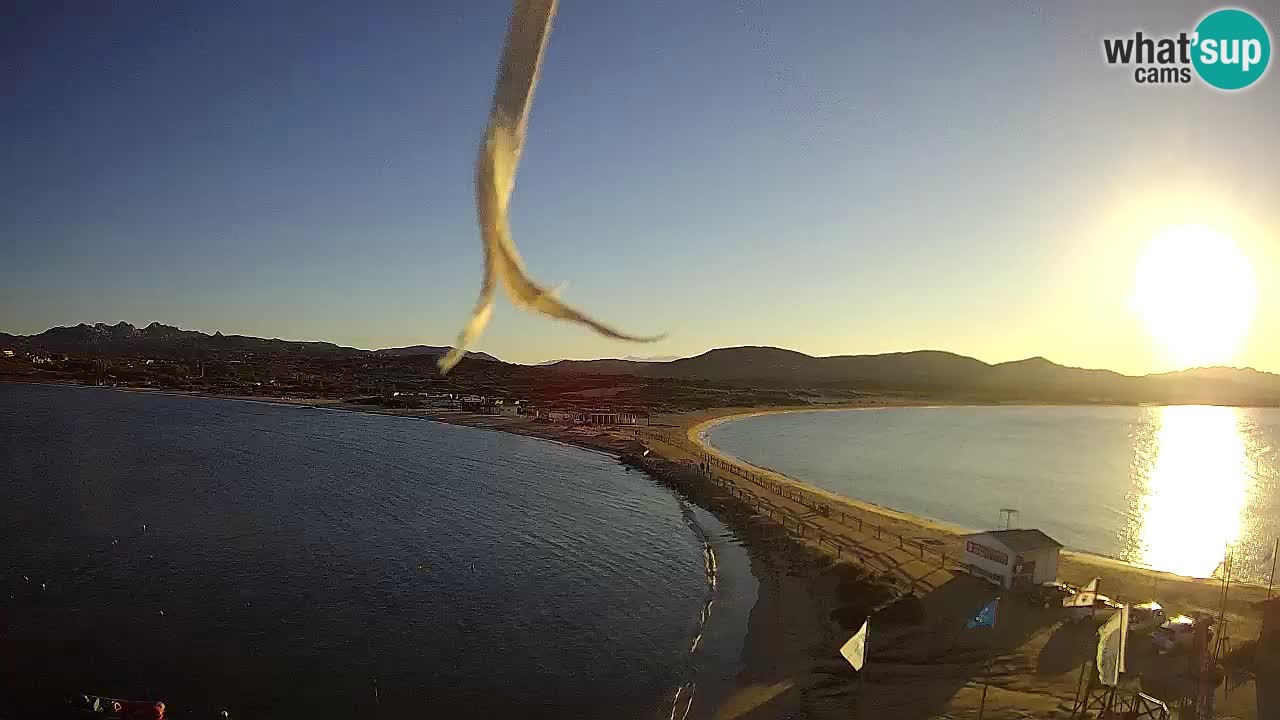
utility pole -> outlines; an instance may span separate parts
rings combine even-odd
[[[1227,632],[1225,612],[1228,600],[1233,568],[1234,553],[1232,547],[1228,543],[1224,560],[1224,567],[1218,623],[1215,629],[1216,637],[1215,646],[1213,652],[1213,661],[1218,662],[1229,649],[1229,640]]]
[[[1272,596],[1272,591],[1274,584],[1275,574],[1276,570],[1277,556],[1280,555],[1280,537],[1277,537],[1273,550],[1272,565],[1268,587],[1267,597],[1269,600]]]

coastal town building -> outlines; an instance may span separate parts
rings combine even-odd
[[[640,422],[641,418],[638,414],[627,412],[617,412],[607,409],[586,411],[580,414],[579,422],[590,425],[628,425],[647,424],[647,415],[643,417],[644,423]]]
[[[609,409],[579,410],[555,410],[539,408],[527,412],[537,418],[555,423],[577,424],[597,426],[621,426],[649,425],[649,416],[647,412],[639,411],[616,411]]]
[[[522,415],[524,401],[518,399],[498,398],[493,400],[481,410],[484,414],[511,417]]]
[[[1059,552],[1063,546],[1038,529],[1006,529],[989,531],[965,536],[964,562],[971,574],[1007,588],[1028,584],[1036,584],[1057,580]]]

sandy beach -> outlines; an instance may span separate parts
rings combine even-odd
[[[865,689],[831,665],[837,646],[852,631],[827,617],[838,602],[822,573],[808,573],[805,597],[789,610],[803,616],[807,604],[812,621],[828,626],[806,635],[812,642],[809,667],[796,661],[789,673],[775,673],[772,686],[786,685],[789,690],[758,709],[750,717],[786,717],[801,708],[808,717],[847,717],[860,692],[876,717],[928,718],[968,717],[977,710],[988,652],[992,658],[985,718],[1068,717],[1082,670],[1093,647],[1093,628],[1062,624],[1059,613],[1004,599],[1000,624],[988,638],[962,631],[966,618],[995,594],[990,587],[953,567],[939,568],[895,546],[890,534],[923,542],[954,558],[964,550],[961,535],[969,530],[827,492],[768,469],[753,466],[710,447],[701,437],[714,423],[764,413],[810,411],[796,408],[725,408],[670,419],[677,442],[654,441],[654,450],[677,461],[696,462],[701,452],[731,467],[801,489],[830,503],[835,512],[866,518],[884,532],[852,532],[845,524],[815,517],[805,522],[851,538],[873,554],[869,565],[889,581],[918,598],[923,617],[915,624],[887,624],[873,639]],[[1219,580],[1181,577],[1082,552],[1065,551],[1061,557],[1060,579],[1077,585],[1100,577],[1100,591],[1129,604],[1157,599],[1171,615],[1198,611],[1218,614],[1222,589]],[[1231,646],[1247,648],[1259,632],[1265,587],[1233,583],[1225,616]],[[1173,702],[1189,688],[1168,662],[1139,641],[1133,663],[1143,669],[1140,689]],[[1220,713],[1242,718],[1259,717],[1251,680],[1227,693],[1219,685],[1215,705]],[[751,482],[750,492],[800,516],[807,508]],[[865,403],[820,410],[868,409],[929,403]],[[743,485],[743,478],[716,465],[712,476]],[[798,594],[781,588],[767,600],[782,603]],[[797,656],[806,636],[793,632],[788,638]],[[791,539],[818,550],[812,538],[797,539]]]

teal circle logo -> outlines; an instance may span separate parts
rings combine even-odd
[[[1264,25],[1250,13],[1237,9],[1220,9],[1206,16],[1196,27],[1192,61],[1197,72],[1206,83],[1221,90],[1237,90],[1250,86],[1264,74],[1269,63],[1271,46],[1270,37]]]

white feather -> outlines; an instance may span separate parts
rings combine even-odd
[[[546,289],[528,276],[511,236],[507,211],[524,142],[529,113],[551,24],[556,8],[556,0],[516,0],[501,59],[494,101],[485,135],[479,150],[476,169],[476,202],[483,249],[484,271],[479,297],[454,347],[438,364],[444,373],[457,364],[483,331],[492,315],[495,287],[501,285],[514,305],[558,319],[583,325],[606,337],[635,342],[654,342],[666,336],[638,336],[615,330],[559,300],[555,289]]]

